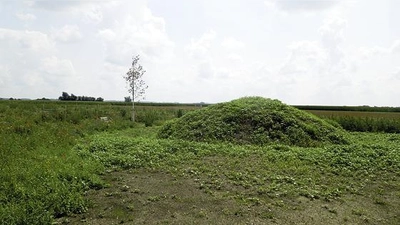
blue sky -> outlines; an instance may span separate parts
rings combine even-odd
[[[145,101],[168,102],[222,102],[245,96],[260,96],[278,99],[289,104],[400,106],[400,13],[400,1],[396,0],[286,0],[221,0],[217,1],[205,0],[152,0],[116,1],[100,0],[64,1],[60,0],[18,1],[0,0],[0,97],[29,98],[57,98],[64,91],[78,95],[102,97],[108,100],[123,100],[128,94],[123,76],[128,70],[133,56],[140,54],[140,62],[147,71],[144,78],[149,87],[146,93]]]

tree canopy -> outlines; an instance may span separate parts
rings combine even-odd
[[[95,98],[96,97],[84,96],[77,96],[71,93],[71,95],[70,95],[66,92],[62,92],[62,94],[59,98],[59,100],[66,101],[101,101],[101,102],[105,100],[101,97]]]

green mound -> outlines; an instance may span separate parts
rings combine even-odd
[[[282,103],[278,100],[273,100],[260,97],[244,97],[230,102],[217,104],[198,110],[187,113],[183,117],[169,121],[159,130],[158,137],[208,142],[232,142],[238,144],[255,144],[259,145],[270,144],[282,144],[309,147],[320,146],[326,144],[344,144],[348,142],[344,131],[313,115]]]

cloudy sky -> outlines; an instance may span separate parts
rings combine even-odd
[[[64,91],[78,95],[102,97],[108,100],[123,100],[128,94],[123,76],[129,69],[133,56],[140,55],[140,63],[146,70],[144,78],[149,87],[146,93],[145,101],[168,102],[208,102],[213,103],[227,101],[244,96],[260,96],[279,99],[287,104],[318,105],[347,105],[400,106],[400,0],[184,0],[42,0],[34,1],[12,0],[0,0],[0,98],[57,98]]]

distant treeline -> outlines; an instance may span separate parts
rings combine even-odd
[[[76,96],[73,94],[70,95],[66,92],[62,92],[62,96],[59,97],[59,100],[66,101],[100,101],[100,102],[104,101],[104,99],[100,97],[96,98],[95,97],[83,96]]]
[[[375,107],[367,106],[316,106],[298,105],[294,105],[294,107],[295,107],[302,110],[315,110],[334,111],[351,111],[370,112],[400,112],[400,107],[379,107],[373,106]]]

